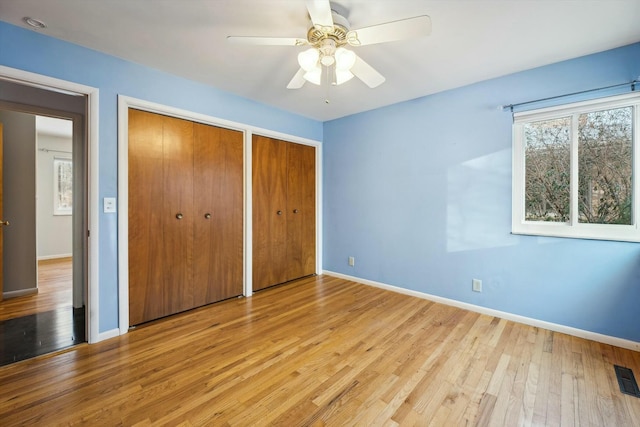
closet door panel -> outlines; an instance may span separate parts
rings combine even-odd
[[[303,276],[316,274],[316,237],[317,233],[316,226],[316,213],[317,209],[316,204],[316,148],[307,146],[303,150],[302,161],[305,173],[303,179],[305,189],[303,193],[302,202],[302,207],[304,226],[302,236],[303,243],[302,246]]]
[[[166,117],[163,120],[163,148],[164,174],[163,185],[165,194],[163,212],[164,239],[162,243],[163,248],[165,305],[169,313],[177,313],[194,307],[193,254],[194,219],[193,198],[193,122],[174,118]]]
[[[163,130],[162,116],[131,109],[129,115],[128,158],[129,180],[128,188],[129,198],[128,222],[129,234],[129,310],[130,324],[134,325],[149,320],[161,317],[167,314],[164,299],[164,274],[165,270],[162,260],[162,252],[164,237],[163,213],[164,193],[162,186],[163,176]]]
[[[194,209],[195,213],[194,262],[195,304],[199,306],[243,294],[243,136],[242,132],[199,124],[194,124]]]
[[[258,290],[287,280],[286,255],[287,257],[286,224],[287,209],[286,200],[287,172],[287,146],[285,142],[261,136],[254,135],[252,150],[253,216],[253,289]]]
[[[300,144],[288,143],[287,161],[288,165],[287,174],[287,281],[310,275],[315,273],[315,147]]]

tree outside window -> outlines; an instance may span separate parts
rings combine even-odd
[[[54,168],[54,215],[72,215],[72,210],[73,195],[72,188],[72,159],[54,158],[53,164]]]
[[[578,133],[579,221],[585,223],[616,224],[632,224],[632,167],[633,161],[632,118],[633,108],[626,108],[599,111],[580,115],[578,119]]]
[[[570,200],[570,168],[571,118],[563,118],[528,123],[524,124],[525,146],[525,188],[526,220],[539,221],[568,222],[569,218]]]
[[[633,158],[640,159],[640,139],[634,127],[640,122],[640,95],[633,94],[515,114],[514,119],[514,171],[512,232],[519,234],[526,234],[618,240],[640,241],[639,169]]]

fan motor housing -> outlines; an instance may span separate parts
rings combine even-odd
[[[320,44],[324,40],[328,38],[333,39],[337,47],[347,44],[347,33],[348,35],[350,25],[346,18],[336,11],[332,9],[332,16],[334,25],[331,27],[317,27],[313,26],[308,30],[307,39],[310,44],[316,46]]]

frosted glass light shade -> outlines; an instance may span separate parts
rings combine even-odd
[[[304,79],[316,85],[320,85],[321,83],[321,79],[322,71],[320,66],[317,66],[307,71],[303,76]]]
[[[327,67],[328,67],[334,64],[335,60],[336,59],[332,56],[328,55],[323,55],[320,60],[321,64]]]
[[[303,51],[298,54],[298,62],[300,66],[305,72],[303,78],[307,81],[316,85],[321,85],[323,69],[336,77],[332,80],[332,84],[339,85],[348,81],[355,76],[350,71],[356,60],[356,54],[349,50],[342,48],[336,49],[334,54],[321,54],[320,50],[316,48],[310,48]]]
[[[341,47],[336,50],[335,54],[336,68],[338,70],[350,70],[355,63],[356,59],[356,55],[354,52]]]
[[[315,68],[318,62],[319,56],[319,51],[314,48],[310,48],[298,54],[298,62],[301,68],[308,72],[314,68]]]

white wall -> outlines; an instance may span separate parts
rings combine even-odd
[[[47,259],[72,255],[72,215],[53,215],[53,162],[54,158],[71,158],[72,146],[72,137],[63,137],[37,133],[37,140],[37,231],[37,259]],[[52,151],[42,151],[43,149]]]

